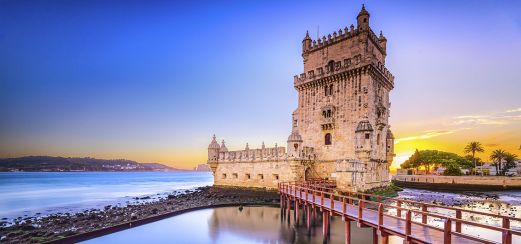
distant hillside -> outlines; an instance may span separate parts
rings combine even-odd
[[[43,156],[27,156],[29,157],[10,158],[0,159],[0,171],[28,171],[32,172],[45,171],[181,171],[181,170],[157,163],[139,163],[134,161],[122,159],[97,159],[88,157],[84,158],[59,157]]]

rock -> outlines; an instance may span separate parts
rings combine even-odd
[[[25,231],[29,231],[37,229],[36,228],[36,227],[32,225],[22,225],[20,228]]]

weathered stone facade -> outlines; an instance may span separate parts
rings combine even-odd
[[[357,27],[345,28],[316,40],[312,40],[307,33],[302,43],[302,54],[304,65],[304,73],[294,77],[294,86],[298,93],[298,108],[292,113],[293,123],[292,132],[287,141],[287,150],[282,147],[253,149],[246,148],[240,151],[228,151],[224,143],[220,146],[214,137],[208,149],[208,162],[213,172],[215,185],[227,185],[275,188],[280,181],[292,181],[310,178],[321,178],[336,179],[339,187],[346,190],[360,191],[388,185],[390,181],[389,168],[394,156],[394,140],[388,121],[390,108],[389,93],[393,88],[395,77],[385,68],[386,48],[386,39],[381,32],[378,37],[369,26],[369,14],[363,6],[357,18]]]

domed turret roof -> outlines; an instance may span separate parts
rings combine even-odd
[[[302,138],[300,134],[299,135],[298,131],[295,130],[293,131],[292,132],[288,138],[287,142],[302,142]]]
[[[223,139],[220,147],[220,151],[223,152],[227,152],[228,150],[226,146],[225,147],[225,142]]]
[[[363,120],[361,121],[360,121],[356,129],[356,132],[371,131],[373,131],[373,129],[369,121],[367,120]]]
[[[369,17],[369,12],[365,9],[365,5],[363,4],[362,3],[362,8],[358,15],[359,16],[364,15],[368,15]]]
[[[220,147],[216,140],[216,136],[214,135],[213,134],[213,138],[211,142],[208,147],[208,149],[220,149]]]

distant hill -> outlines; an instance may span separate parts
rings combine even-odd
[[[71,157],[32,156],[25,157],[0,159],[0,171],[28,171],[32,172],[49,171],[101,171],[185,171],[157,163],[139,163],[134,161],[123,159],[98,159],[87,157],[83,158]]]

